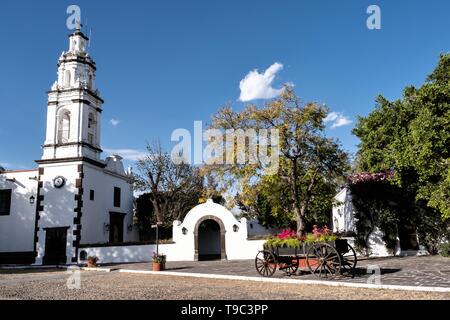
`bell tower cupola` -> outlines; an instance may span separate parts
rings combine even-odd
[[[99,161],[102,150],[100,148],[100,126],[103,100],[100,98],[100,94],[95,85],[96,65],[87,51],[89,44],[89,38],[78,27],[69,37],[69,50],[62,53],[58,61],[57,79],[48,94],[46,139],[43,146],[43,155],[42,160],[49,160],[81,158],[87,158]]]

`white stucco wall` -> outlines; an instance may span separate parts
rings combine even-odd
[[[247,240],[247,219],[244,218],[239,220],[227,209],[223,206],[209,201],[208,202],[197,206],[190,211],[186,216],[183,222],[177,221],[173,222],[173,244],[166,244],[158,246],[160,253],[167,255],[167,261],[195,261],[195,228],[198,222],[209,216],[213,216],[221,220],[225,228],[225,252],[228,260],[254,259],[258,252],[263,249],[264,240]],[[79,250],[85,250],[88,256],[97,256],[101,263],[142,262],[151,261],[152,253],[156,251],[156,245],[144,245],[140,246],[91,247]],[[236,225],[239,229],[235,232],[233,228]],[[203,254],[213,253],[212,252],[204,251]],[[185,227],[187,234],[182,234]],[[255,230],[267,231],[264,228]]]
[[[99,258],[99,264],[115,263],[150,262],[154,251],[156,253],[156,245],[137,245],[135,246],[125,246],[103,247],[82,248],[79,252],[86,251],[87,256],[95,256]],[[163,244],[159,246],[159,253],[167,256],[167,261],[193,261],[193,255],[191,254],[187,255],[185,254],[183,245],[177,244]],[[229,260],[240,259],[254,259],[259,250],[263,249],[264,240],[254,240],[252,241],[248,241],[241,249],[240,258],[229,259]],[[80,260],[78,261],[81,263],[84,261]]]
[[[274,235],[279,233],[282,231],[279,229],[269,229],[264,227],[259,224],[257,220],[252,219],[247,221],[247,229],[248,237],[263,236]]]
[[[85,164],[84,169],[83,190],[84,188],[83,201],[83,215],[81,221],[82,226],[81,235],[81,244],[92,244],[107,243],[109,240],[109,232],[105,231],[104,225],[110,223],[110,212],[125,213],[123,231],[124,242],[138,240],[138,230],[134,226],[132,232],[128,231],[128,226],[133,224],[133,202],[134,198],[130,183],[126,178],[100,168],[89,164]],[[121,188],[121,196],[120,207],[114,207],[114,187]],[[94,190],[94,201],[90,201],[90,190]]]
[[[180,254],[182,254],[184,260],[190,261],[194,259],[195,247],[194,243],[195,239],[194,233],[196,224],[205,216],[214,216],[222,221],[225,228],[225,248],[227,259],[231,260],[236,259],[248,259],[250,250],[252,257],[256,255],[258,250],[254,251],[254,246],[247,240],[248,234],[247,223],[247,219],[243,218],[239,220],[227,209],[223,206],[208,200],[206,203],[198,205],[187,214],[183,222],[175,221],[173,228],[173,239],[179,248]],[[183,228],[187,228],[187,234],[183,234]],[[234,231],[235,224],[238,228],[237,232]]]
[[[42,264],[45,253],[45,241],[46,233],[45,228],[68,227],[67,232],[67,244],[66,249],[67,263],[71,263],[71,259],[75,254],[73,246],[74,236],[73,237],[74,225],[74,218],[77,214],[73,211],[77,206],[74,196],[78,193],[75,183],[79,176],[78,167],[83,162],[74,162],[72,163],[65,163],[41,165],[44,170],[44,174],[40,176],[43,186],[40,193],[45,197],[42,203],[44,209],[40,214],[38,237],[39,241],[37,247],[38,255],[36,261],[38,265]],[[58,189],[53,186],[53,179],[58,176],[62,176],[66,179],[66,183],[62,188]]]
[[[337,203],[333,207],[332,212],[333,232],[344,232],[355,231],[354,212],[350,192],[348,188],[344,188],[334,198]]]
[[[0,252],[32,252],[34,249],[34,238],[37,194],[37,180],[29,180],[37,176],[37,170],[33,171],[12,172],[0,174],[0,189],[10,189],[12,190],[10,215],[4,216],[0,216]],[[30,205],[30,198],[32,195],[35,199],[35,203]],[[7,179],[16,179],[16,182],[7,181]]]

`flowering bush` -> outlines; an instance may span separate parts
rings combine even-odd
[[[332,234],[332,231],[325,225],[322,229],[315,225],[312,232],[303,237],[299,237],[295,231],[287,229],[283,230],[280,234],[268,238],[263,247],[282,247],[295,248],[299,247],[304,243],[313,243],[320,242],[335,241],[338,237]]]
[[[392,178],[394,174],[393,171],[385,171],[387,172],[377,173],[357,173],[352,175],[347,178],[350,184],[356,184],[364,182],[376,182],[387,181]]]
[[[297,233],[293,230],[288,229],[284,229],[277,237],[280,239],[286,239],[290,238],[297,237]]]

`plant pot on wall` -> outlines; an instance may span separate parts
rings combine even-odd
[[[166,256],[164,255],[158,255],[155,253],[153,254],[152,269],[154,271],[163,271],[165,268],[166,260]]]
[[[87,267],[89,268],[93,268],[97,266],[98,258],[96,257],[88,257],[87,260]]]
[[[161,271],[163,270],[162,265],[161,263],[153,262],[152,265],[152,270],[155,271]]]

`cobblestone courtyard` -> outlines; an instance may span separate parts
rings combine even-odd
[[[450,299],[450,293],[421,292],[335,287],[316,285],[285,284],[196,278],[133,274],[128,274],[116,272],[93,272],[85,271],[81,272],[81,281],[79,289],[68,289],[67,282],[69,276],[66,271],[57,270],[39,271],[10,272],[0,271],[0,299],[35,299],[58,300],[62,299],[87,300],[95,299],[100,300],[127,299],[150,300],[180,300],[184,299],[201,300],[240,300],[244,299],[279,300],[358,299],[369,300],[386,299],[390,300],[399,299]]]
[[[346,287],[335,287],[316,284],[304,284],[270,283],[266,282],[201,278],[195,277],[121,273],[117,269],[140,270],[150,270],[150,263],[101,266],[112,270],[112,272],[90,271],[80,271],[80,287],[76,289],[68,289],[67,282],[71,274],[62,269],[7,269],[0,269],[0,299],[98,299],[102,300],[115,299],[143,299],[147,300],[176,299],[192,299],[197,300],[216,299],[220,300],[233,299],[369,299],[441,299],[450,300],[450,293],[373,289]],[[378,266],[381,271],[381,284],[450,288],[450,259],[438,257],[405,257],[361,260],[359,264],[359,273],[353,278],[344,278],[337,281],[366,283],[369,275],[365,274],[368,266]],[[258,277],[252,260],[240,261],[174,262],[167,265],[169,272],[201,273],[225,275]],[[310,275],[293,275],[288,279],[311,280],[316,278]],[[287,278],[282,272],[277,272],[276,277]]]
[[[425,256],[421,257],[392,257],[382,258],[360,259],[358,262],[355,278],[347,277],[338,278],[339,281],[362,283],[373,282],[374,276],[369,279],[368,268],[376,271],[379,267],[381,284],[386,285],[418,286],[435,287],[443,287],[450,288],[450,259],[437,256]],[[203,273],[210,274],[258,277],[253,260],[243,260],[241,261],[215,261],[193,262],[171,262],[167,263],[167,271],[172,272]],[[151,270],[151,263],[138,263],[136,264],[127,264],[108,266],[107,267],[115,269]],[[308,280],[317,280],[317,277],[304,272],[299,273],[290,277],[291,279]],[[282,271],[277,271],[273,276],[280,278],[288,278]]]

